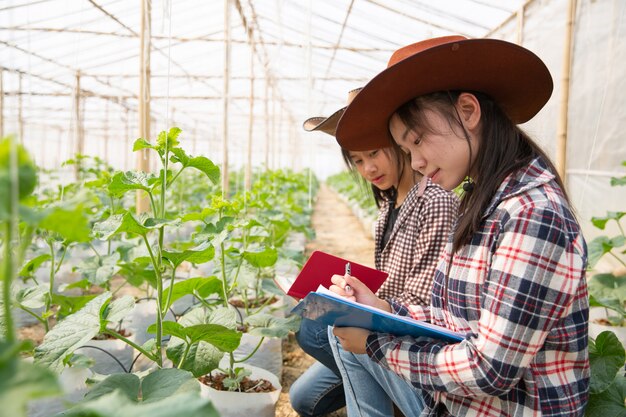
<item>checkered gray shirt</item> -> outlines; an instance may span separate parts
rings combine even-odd
[[[375,230],[375,265],[377,269],[387,272],[389,277],[378,290],[377,295],[383,299],[393,298],[401,303],[429,305],[434,274],[438,260],[456,220],[458,211],[458,200],[454,193],[446,191],[432,182],[428,177],[421,181],[428,181],[427,186],[420,197],[417,184],[410,190],[402,205],[388,242],[383,249],[382,242],[385,228],[393,202],[386,202],[381,207]]]

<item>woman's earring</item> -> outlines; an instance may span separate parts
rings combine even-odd
[[[470,178],[467,178],[464,183],[463,182],[462,188],[464,192],[469,193],[473,191],[474,189],[474,182],[472,182]]]

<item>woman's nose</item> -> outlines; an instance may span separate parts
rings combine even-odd
[[[418,153],[416,152],[411,152],[411,166],[414,171],[422,172],[422,171],[426,166],[426,162],[422,156]]]
[[[365,168],[366,172],[374,172],[378,169],[377,168],[376,164],[372,161],[365,161]]]

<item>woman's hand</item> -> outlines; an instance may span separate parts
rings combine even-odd
[[[333,333],[338,339],[345,351],[351,352],[357,354],[366,354],[366,341],[370,331],[361,328],[351,327],[333,327]]]
[[[378,308],[388,312],[392,312],[389,303],[377,297],[368,287],[355,277],[348,275],[334,275],[331,279],[333,285],[331,285],[329,289],[334,292],[353,301]]]

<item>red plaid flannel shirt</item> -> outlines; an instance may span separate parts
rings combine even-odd
[[[585,275],[587,261],[586,246],[581,231],[558,186],[540,158],[526,168],[510,176],[501,186],[484,216],[481,228],[466,246],[452,256],[448,245],[435,274],[431,306],[405,306],[392,302],[392,309],[399,314],[406,314],[467,334],[466,341],[454,344],[374,333],[368,337],[367,350],[372,359],[389,368],[423,391],[426,407],[422,415],[483,416],[582,416],[588,395],[589,372],[588,353],[588,296]],[[451,265],[446,289],[446,269]]]

